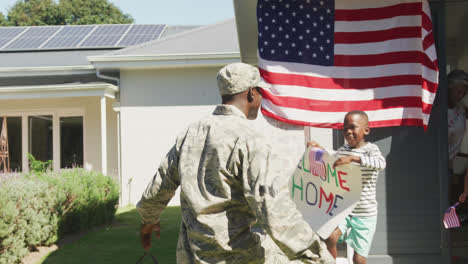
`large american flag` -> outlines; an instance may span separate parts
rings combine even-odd
[[[262,114],[292,124],[318,127],[341,128],[345,113],[352,110],[364,110],[369,116],[371,127],[411,125],[427,127],[438,84],[438,70],[429,5],[425,0],[258,0],[257,9],[259,67],[262,77],[273,87],[263,92]]]

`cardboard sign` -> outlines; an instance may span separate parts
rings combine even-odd
[[[315,232],[324,239],[328,238],[338,225],[342,223],[346,217],[350,214],[360,199],[361,189],[361,171],[359,166],[351,164],[344,165],[332,168],[336,158],[329,155],[326,151],[316,148],[308,148],[301,159],[295,172],[289,182],[289,188],[291,197],[298,209]]]

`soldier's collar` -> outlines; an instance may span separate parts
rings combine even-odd
[[[238,116],[242,118],[246,119],[246,117],[244,113],[239,109],[236,107],[231,105],[221,104],[219,105],[217,105],[213,113],[213,115],[231,115]]]

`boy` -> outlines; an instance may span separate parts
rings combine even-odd
[[[366,113],[362,111],[351,111],[346,114],[344,120],[343,133],[346,143],[336,151],[335,156],[339,157],[334,164],[333,167],[351,163],[359,164],[362,172],[362,188],[360,200],[350,215],[346,217],[345,221],[339,225],[326,241],[327,247],[335,259],[337,255],[336,243],[344,241],[354,249],[353,263],[357,264],[365,264],[370,248],[376,228],[377,216],[376,185],[379,171],[384,169],[386,165],[385,159],[376,145],[365,141],[365,136],[370,134],[370,130],[368,123],[368,117]],[[310,142],[308,145],[322,148],[314,142]],[[350,228],[349,233],[346,231]]]

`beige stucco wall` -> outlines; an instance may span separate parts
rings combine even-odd
[[[84,167],[91,170],[95,170],[99,171],[101,168],[101,139],[100,116],[100,97],[74,97],[72,98],[27,99],[17,100],[0,100],[0,116],[6,115],[13,116],[22,116],[27,118],[28,115],[44,114],[58,116],[68,116],[82,113],[84,117]],[[117,165],[117,115],[112,109],[112,104],[114,100],[109,98],[106,100],[107,106],[107,141],[108,163],[108,174],[113,176],[117,179],[118,174]]]
[[[136,204],[140,198],[145,188],[157,169],[160,162],[175,142],[176,137],[187,125],[212,112],[216,104],[221,103],[216,82],[216,75],[219,68],[196,68],[153,70],[121,70],[120,98],[121,102],[120,110],[121,114],[122,196],[121,204]],[[260,114],[260,118],[252,122],[258,129],[270,135],[275,141],[280,143],[274,146],[279,150],[291,149],[296,155],[303,146],[304,135],[302,127],[297,127],[283,133],[271,132],[271,127]],[[324,146],[331,148],[332,144],[331,130],[325,129],[313,129],[314,139],[321,141]],[[169,205],[176,205],[180,202],[178,192]],[[283,165],[295,167],[289,160],[282,160]],[[296,157],[291,157],[294,163],[298,162]]]
[[[121,127],[121,139],[122,195],[121,204],[136,204],[149,181],[158,168],[159,164],[175,141],[177,133],[181,132],[188,124],[202,117],[211,113],[214,107],[220,100],[217,90],[216,79],[217,68],[201,68],[195,69],[137,70],[121,71],[120,99]],[[178,204],[178,194],[170,204],[174,205]]]

